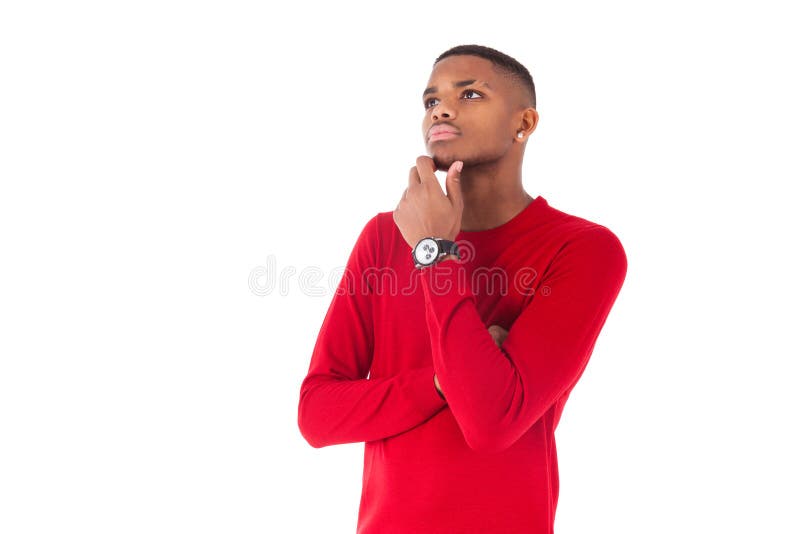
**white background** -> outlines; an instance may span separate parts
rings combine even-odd
[[[436,56],[456,44],[481,44],[502,50],[528,66],[536,83],[540,123],[528,143],[522,178],[526,190],[562,210],[604,224],[621,238],[629,259],[628,276],[580,384],[574,389],[557,432],[561,486],[556,533],[799,532],[798,345],[793,335],[798,323],[796,184],[798,180],[798,20],[790,15],[790,2],[408,2],[391,4],[224,2],[26,2],[3,2],[0,19],[0,532],[355,533],[364,443],[314,449],[301,437],[296,423],[299,388],[335,284],[321,282],[314,294],[297,279],[304,268],[339,274],[362,226],[376,212],[394,210],[416,157],[424,153],[421,94]],[[273,281],[289,276],[283,288],[257,292],[250,277],[271,264]]]

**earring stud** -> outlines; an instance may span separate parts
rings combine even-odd
[[[519,131],[521,132],[517,132],[517,136],[518,138],[522,138],[523,136],[523,132]]]

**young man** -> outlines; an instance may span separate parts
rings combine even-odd
[[[420,156],[409,172],[408,183],[394,212],[379,212],[366,223],[349,257],[346,270],[323,321],[300,392],[298,422],[302,435],[314,447],[365,441],[362,491],[358,519],[358,534],[512,533],[552,534],[559,486],[554,432],[567,399],[585,367],[626,275],[627,257],[619,240],[606,226],[554,209],[541,195],[533,199],[522,187],[521,169],[525,145],[538,123],[533,81],[527,69],[512,58],[486,46],[466,45],[449,49],[436,60],[423,96],[424,115],[422,131],[429,156]],[[445,192],[439,185],[434,170],[447,170]]]

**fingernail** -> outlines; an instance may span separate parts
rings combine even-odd
[[[460,161],[456,163],[456,168],[459,173],[462,171],[463,167],[463,161]]]

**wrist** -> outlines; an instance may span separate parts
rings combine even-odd
[[[423,237],[412,247],[411,254],[415,267],[420,268],[428,267],[442,261],[450,259],[460,260],[459,248],[456,242],[448,239],[436,237]]]

